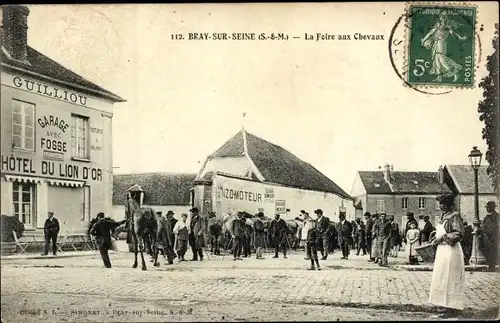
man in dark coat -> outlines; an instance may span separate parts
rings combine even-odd
[[[282,219],[280,219],[280,214],[276,214],[274,219],[270,222],[269,229],[273,242],[275,250],[275,254],[273,258],[278,258],[278,253],[280,248],[282,249],[285,260],[287,258],[286,254],[287,250],[287,240],[288,228],[286,222]]]
[[[158,224],[157,228],[156,245],[155,247],[159,248],[167,259],[169,265],[173,264],[173,260],[176,256],[175,257],[174,247],[175,237],[173,233],[173,227],[171,227],[171,222],[167,219],[158,214],[157,218]],[[169,214],[173,216],[174,212],[172,211],[168,211],[172,214]]]
[[[335,250],[338,246],[338,239],[337,226],[335,222],[331,221],[330,220],[329,227],[328,237],[329,241],[329,248],[328,252],[333,254]]]
[[[486,207],[487,215],[484,217],[481,229],[479,231],[479,246],[485,257],[490,270],[494,271],[499,259],[498,250],[499,252],[499,227],[500,215],[496,211],[496,203],[493,201],[487,201]]]
[[[205,225],[205,221],[199,214],[199,209],[196,207],[192,207],[194,208],[190,209],[191,215],[190,228],[189,241],[193,255],[192,261],[203,260],[203,253],[204,241]]]
[[[341,247],[342,252],[342,256],[341,259],[348,259],[349,251],[349,249],[352,244],[352,231],[353,233],[352,223],[346,220],[345,218],[345,214],[341,213],[339,216],[338,233],[339,243]]]
[[[424,226],[420,233],[420,239],[421,243],[425,243],[430,241],[430,236],[431,232],[435,230],[435,229],[430,221],[430,217],[427,215],[425,215],[424,218]]]
[[[217,219],[215,212],[209,212],[208,221],[208,228],[210,240],[210,252],[211,252],[217,255],[220,255],[220,241],[222,233],[222,225],[221,221]]]
[[[371,239],[370,257],[369,262],[373,262],[377,263],[379,259],[378,259],[377,230],[380,221],[378,212],[371,215],[372,219],[372,224],[370,233]]]
[[[323,216],[323,212],[320,208],[314,211],[317,216],[316,224],[317,223],[316,231],[318,239],[318,243],[321,247],[322,260],[326,260],[328,256],[328,251],[329,241],[328,243],[329,233],[330,221],[327,217]]]
[[[462,240],[460,242],[463,252],[464,256],[464,263],[465,265],[469,265],[470,259],[472,254],[473,238],[473,233],[472,226],[470,225],[466,222],[464,222],[464,236]]]
[[[366,247],[366,227],[364,223],[359,219],[357,219],[356,224],[357,225],[356,234],[355,238],[357,242],[357,251],[356,255],[359,255],[360,251],[363,251],[362,255],[366,255],[367,252]]]
[[[236,216],[237,218],[231,223],[232,227],[231,229],[233,242],[232,250],[233,252],[233,259],[234,261],[238,260],[242,260],[241,255],[243,245],[245,237],[245,225],[246,219],[242,216],[244,212],[238,212]]]
[[[380,260],[379,265],[386,267],[388,266],[388,261],[387,259],[390,247],[391,227],[391,223],[393,219],[393,216],[388,216],[384,213],[381,213],[379,222],[377,228],[377,238],[379,258]]]
[[[251,253],[252,245],[251,243],[253,238],[253,229],[251,225],[247,224],[247,218],[243,216],[244,230],[243,251],[243,257],[248,258],[246,257],[251,257]]]
[[[369,255],[371,252],[372,241],[372,237],[371,233],[373,225],[373,221],[371,217],[371,213],[370,212],[366,212],[364,213],[365,223],[365,242],[366,248]]]
[[[117,222],[109,218],[105,218],[104,212],[99,212],[97,215],[97,222],[93,226],[90,231],[91,234],[96,237],[99,246],[99,250],[105,267],[107,268],[111,268],[111,264],[108,252],[108,250],[112,248],[111,241],[111,231],[121,225],[127,221],[126,219],[122,221]]]
[[[254,222],[254,233],[255,231],[254,243],[256,250],[256,259],[265,259],[262,255],[262,249],[265,248],[265,228],[264,224],[262,220],[265,217],[263,212],[258,212],[257,217]]]
[[[45,242],[45,246],[44,253],[41,255],[47,255],[49,250],[50,242],[52,239],[52,249],[53,255],[57,255],[57,240],[58,234],[60,230],[60,226],[58,220],[54,217],[54,213],[52,212],[48,212],[48,217],[45,222],[44,226]]]

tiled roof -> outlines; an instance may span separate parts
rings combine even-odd
[[[244,146],[246,140],[248,155],[264,178],[266,182],[284,185],[285,186],[317,191],[333,193],[338,195],[344,198],[351,199],[351,197],[335,183],[308,163],[303,161],[288,151],[279,146],[275,145],[244,130],[243,129],[209,157],[232,157],[243,156],[245,151]]]
[[[128,189],[135,185],[139,185],[144,191],[144,199],[143,203],[146,205],[189,205],[190,201],[190,189],[197,174],[175,173],[165,173],[158,172],[154,173],[128,174],[118,174],[113,176],[113,205],[123,205],[125,200]]]
[[[368,194],[392,194],[396,193],[403,194],[439,194],[451,191],[447,185],[439,183],[438,174],[437,172],[413,172],[391,171],[390,185],[386,182],[382,171],[359,171],[360,178]]]
[[[1,56],[2,68],[9,67],[9,66],[22,69],[64,82],[78,86],[76,90],[82,90],[80,87],[87,89],[93,95],[107,98],[117,102],[125,102],[125,100],[117,95],[107,90],[84,78],[53,60],[43,54],[28,46],[27,49],[27,59],[31,65],[29,65],[10,59],[1,49]],[[68,84],[60,84],[64,86],[68,86]]]
[[[447,170],[451,177],[456,187],[461,194],[474,194],[474,171],[470,165],[445,165],[445,169]],[[479,167],[478,174],[478,188],[480,194],[494,194],[494,192],[491,180],[487,173],[487,164]]]

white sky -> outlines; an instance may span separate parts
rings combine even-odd
[[[467,156],[474,144],[485,153],[487,147],[481,136],[482,122],[478,121],[477,105],[482,96],[482,89],[458,90],[442,96],[425,95],[404,87],[390,65],[387,39],[396,20],[404,11],[404,3],[245,5],[74,5],[30,6],[28,42],[34,48],[88,79],[125,98],[128,102],[115,105],[113,125],[115,173],[160,171],[173,172],[198,172],[206,157],[242,128],[242,113],[246,112],[245,129],[292,152],[324,173],[349,193],[357,170],[374,170],[388,161],[396,170],[436,170],[440,164],[468,164]],[[329,41],[321,42],[300,40],[280,41],[172,41],[170,34],[189,32],[282,32],[303,37],[305,33],[327,32],[334,34],[352,33],[385,34],[386,41]],[[486,3],[479,6],[479,22],[485,30],[479,32],[482,48],[479,76],[485,76],[485,59],[492,51],[491,41],[498,18],[498,4]]]

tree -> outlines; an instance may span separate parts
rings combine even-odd
[[[482,138],[485,139],[488,147],[485,158],[489,164],[487,172],[491,179],[494,190],[497,195],[500,193],[500,183],[499,158],[500,148],[499,105],[499,26],[497,22],[495,26],[495,33],[493,41],[494,52],[487,59],[487,69],[490,73],[483,78],[479,85],[483,90],[483,100],[479,102],[478,111],[480,113],[479,120],[484,122],[484,127],[482,131]]]

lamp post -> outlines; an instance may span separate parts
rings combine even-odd
[[[478,171],[481,164],[482,154],[477,148],[477,146],[474,146],[468,157],[470,161],[471,166],[474,172],[474,201],[475,211],[473,223],[474,227],[473,236],[473,253],[471,257],[470,262],[476,264],[482,264],[486,263],[486,259],[479,248],[479,231],[481,223],[479,216],[479,201],[478,178]]]

